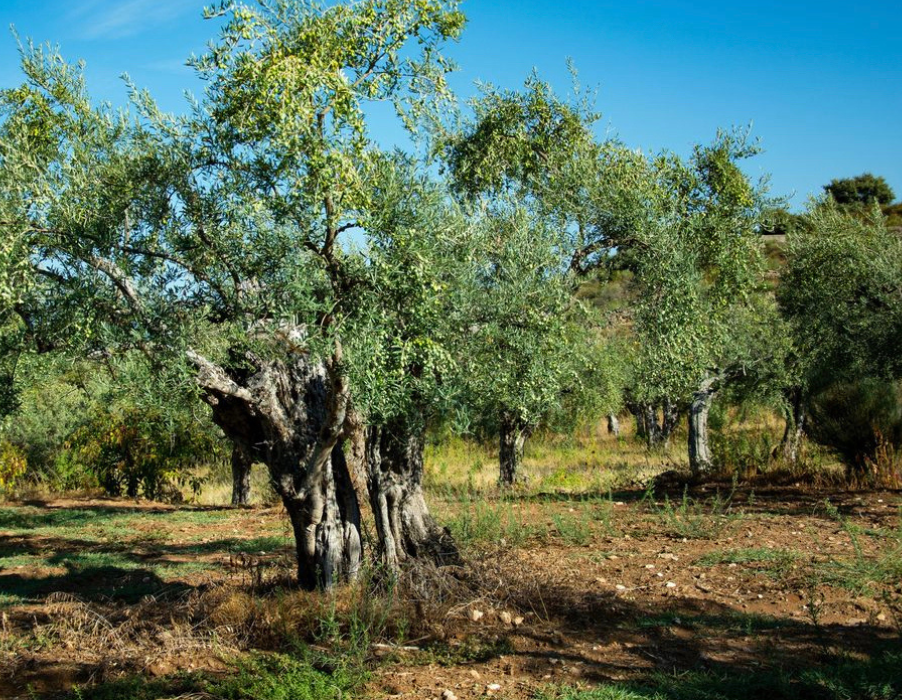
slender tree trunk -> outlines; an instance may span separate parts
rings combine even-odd
[[[519,469],[522,459],[525,442],[530,432],[530,426],[519,419],[508,414],[504,414],[501,419],[499,435],[499,485],[506,487],[513,486],[516,481],[523,478],[519,473]]]
[[[438,525],[429,512],[422,489],[424,440],[421,432],[412,430],[401,421],[385,426],[372,426],[367,429],[366,458],[370,503],[375,519],[383,560],[390,571],[397,572],[403,563],[411,559],[427,559],[439,565],[454,565],[462,562],[449,530]]]
[[[207,403],[212,407],[214,420],[235,443],[268,468],[273,485],[279,494],[291,520],[296,541],[299,583],[307,589],[328,588],[341,581],[354,579],[358,574],[362,555],[359,506],[342,449],[341,439],[347,405],[347,391],[339,374],[327,371],[325,365],[312,363],[304,356],[297,356],[290,362],[262,361],[249,354],[244,360],[254,368],[232,373],[190,351],[189,358],[198,369],[197,379]]]
[[[252,458],[248,451],[236,442],[233,446],[231,458],[232,480],[232,496],[231,501],[232,505],[237,505],[244,506],[249,505],[250,501]]]
[[[631,402],[627,402],[627,407],[629,411],[633,416],[636,422],[635,437],[646,441],[648,436],[648,431],[646,423],[646,414],[643,405]]]
[[[137,498],[139,490],[140,482],[134,466],[130,445],[125,445],[125,455],[126,491],[126,495],[131,498]]]
[[[802,390],[798,387],[794,387],[787,392],[788,406],[786,414],[786,423],[784,432],[781,442],[781,452],[784,460],[790,464],[794,464],[798,461],[800,444],[804,429],[806,415]]]
[[[665,447],[669,444],[672,435],[679,423],[680,414],[679,407],[670,398],[665,398],[662,403],[661,441]]]
[[[701,383],[698,390],[694,393],[688,416],[688,449],[691,474],[693,478],[702,478],[711,472],[713,464],[709,443],[708,418],[711,405],[716,392],[719,377],[709,377]]]
[[[641,409],[644,415],[646,441],[649,448],[654,449],[658,448],[663,442],[663,434],[661,425],[658,420],[657,409],[653,404],[646,403],[641,405]]]
[[[618,418],[614,413],[609,413],[607,417],[607,428],[608,434],[612,434],[616,437],[620,437],[620,426]]]

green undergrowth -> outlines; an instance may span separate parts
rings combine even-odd
[[[5,535],[0,551],[0,607],[38,601],[55,591],[72,593],[89,600],[110,599],[129,602],[179,586],[189,575],[222,574],[236,555],[263,556],[291,549],[291,538],[284,533],[262,534],[244,538],[240,529],[243,512],[230,509],[187,508],[162,509],[98,506],[67,508],[13,506],[0,508],[0,529]]]
[[[762,547],[760,548],[744,548],[710,552],[697,559],[695,563],[701,566],[711,566],[721,564],[736,564],[752,568],[773,578],[780,579],[784,578],[790,574],[802,559],[802,555],[797,551]]]
[[[888,586],[894,588],[902,586],[902,511],[900,511],[900,522],[895,528],[880,530],[866,529],[852,522],[839,512],[829,501],[825,501],[824,507],[828,516],[837,522],[850,539],[854,556],[840,559],[832,557],[818,566],[815,576],[825,583],[844,588],[858,594],[874,595],[883,592],[881,589]],[[870,555],[866,552],[865,538],[871,538],[880,542],[876,554]]]
[[[503,543],[512,546],[520,546],[533,539],[540,539],[547,536],[547,527],[540,523],[532,522],[522,509],[515,507],[513,503],[501,500],[493,502],[464,498],[446,523],[459,546],[466,549],[478,544],[488,542]]]
[[[743,515],[733,510],[732,503],[736,487],[735,481],[733,488],[725,498],[718,492],[713,496],[703,501],[689,497],[688,488],[684,489],[681,499],[673,502],[666,494],[662,503],[657,503],[652,486],[643,497],[643,502],[647,503],[663,534],[668,536],[689,539],[715,539],[722,535],[729,526]]]
[[[281,654],[253,654],[237,662],[235,668],[229,673],[217,675],[206,673],[181,674],[170,678],[157,679],[135,676],[91,687],[77,688],[65,696],[66,700],[167,700],[171,698],[203,698],[207,700],[346,700],[352,697],[366,679],[366,672],[363,668],[344,663],[339,659],[320,656],[305,652],[298,656]]]

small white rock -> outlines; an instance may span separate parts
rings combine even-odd
[[[470,619],[474,622],[478,621],[484,616],[484,612],[477,609],[471,609],[468,614]]]
[[[673,582],[668,582],[665,584],[666,588],[670,588],[670,589],[678,587],[677,586],[677,584]]]

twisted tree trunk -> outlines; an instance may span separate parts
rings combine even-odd
[[[188,355],[198,370],[197,380],[205,400],[213,408],[213,418],[231,440],[268,468],[273,485],[280,496],[291,520],[296,543],[299,582],[305,589],[328,588],[341,581],[354,579],[358,574],[361,558],[360,515],[358,503],[342,450],[341,439],[347,404],[347,391],[337,372],[328,372],[322,363],[312,363],[305,355],[296,355],[290,362],[262,361],[250,354],[242,358],[251,370],[227,370],[190,351]]]
[[[694,394],[689,410],[688,421],[688,449],[691,474],[693,478],[702,478],[710,473],[714,467],[709,445],[708,416],[720,377],[709,377],[700,383],[698,390]]]
[[[247,506],[250,502],[250,492],[251,488],[250,481],[252,463],[252,458],[248,451],[242,447],[240,443],[234,443],[231,458],[232,482],[232,496],[231,501],[232,505]]]
[[[501,418],[499,434],[499,485],[506,487],[513,486],[516,481],[523,478],[519,473],[519,467],[522,460],[525,442],[531,431],[531,427],[519,418],[505,412]]]
[[[424,469],[423,461],[424,439],[421,432],[412,430],[402,422],[395,422],[386,426],[371,426],[367,429],[366,456],[369,494],[383,559],[389,570],[396,572],[403,563],[411,559],[428,559],[439,565],[460,564],[461,558],[449,530],[438,525],[431,515],[425,501],[422,485]]]

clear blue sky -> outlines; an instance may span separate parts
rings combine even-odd
[[[832,178],[852,176],[867,171],[884,176],[902,200],[902,33],[898,30],[899,2],[759,2],[755,3],[550,0],[465,0],[463,7],[470,20],[462,41],[449,50],[462,69],[452,82],[460,94],[470,95],[476,79],[516,88],[534,67],[561,92],[570,88],[565,60],[572,57],[584,86],[598,88],[598,109],[604,114],[600,129],[633,146],[653,151],[668,148],[685,154],[693,143],[710,141],[717,128],[751,123],[767,152],[747,168],[752,175],[771,173],[773,194],[790,195],[795,209]],[[14,25],[21,36],[60,44],[67,58],[85,58],[91,91],[98,97],[121,103],[125,93],[118,76],[127,71],[140,86],[149,87],[166,109],[180,110],[183,89],[202,89],[182,63],[191,52],[200,52],[216,27],[200,18],[202,4],[187,0],[0,0],[0,21]],[[19,83],[15,41],[0,37],[0,87]],[[398,133],[377,125],[379,139],[388,142]]]

